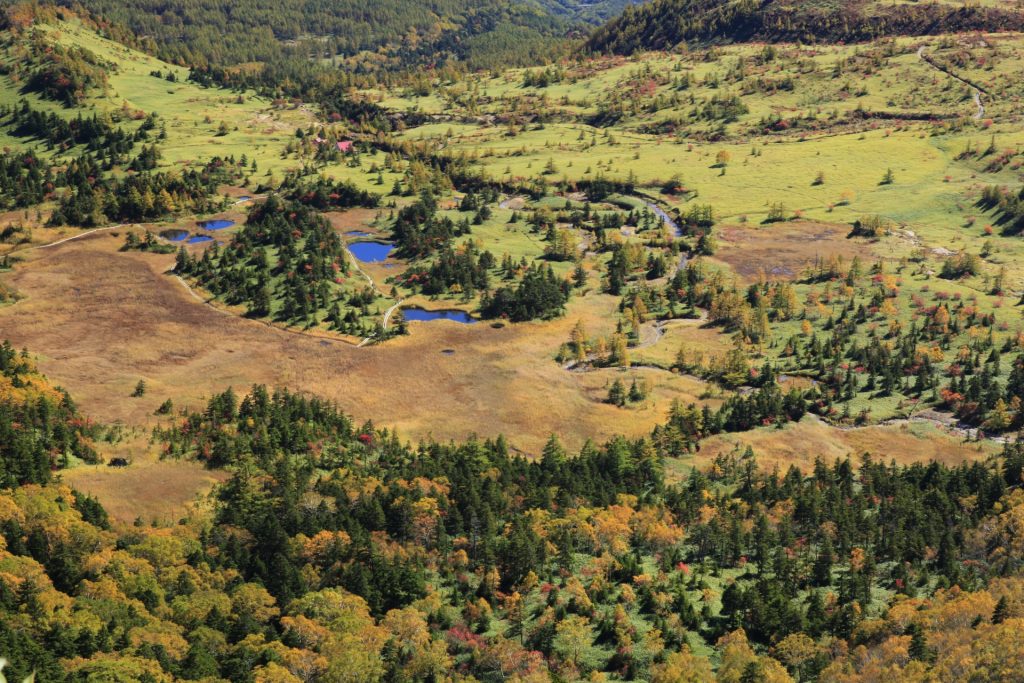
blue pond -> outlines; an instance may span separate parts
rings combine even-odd
[[[465,324],[470,324],[478,322],[465,312],[460,310],[437,310],[429,311],[421,308],[411,307],[402,309],[403,316],[408,321],[418,321],[449,320]]]
[[[386,260],[390,252],[394,250],[394,244],[381,242],[367,241],[365,242],[358,242],[350,244],[348,248],[357,260],[366,263],[371,263],[380,262]]]
[[[346,236],[353,237],[366,237],[370,235],[370,233],[364,231],[354,230],[346,232]]]
[[[232,226],[236,223],[232,220],[218,219],[216,220],[206,221],[199,224],[202,228],[209,230],[221,230]]]
[[[165,239],[172,242],[179,242],[185,240],[189,233],[184,230],[165,230],[160,232],[160,236]]]
[[[213,237],[206,235],[197,235],[188,239],[188,243],[192,244],[208,242],[213,241]]]

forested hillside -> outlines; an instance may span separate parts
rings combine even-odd
[[[24,352],[17,352],[7,341],[0,345],[0,487],[5,488],[31,483],[42,484],[51,481],[52,472],[66,466],[73,460],[96,461],[98,456],[93,443],[102,430],[79,414],[73,401],[67,393],[49,383],[36,369],[34,361]]]
[[[427,3],[404,0],[386,0],[382,2],[285,0],[281,2],[250,0],[228,3],[199,0],[170,3],[147,0],[88,0],[62,3],[70,8],[84,8],[100,19],[109,35],[177,64],[202,67],[243,65],[299,58],[305,60],[347,58],[363,51],[376,52],[361,63],[364,69],[378,67],[381,59],[405,67],[418,63],[442,67],[446,60],[476,59],[504,64],[538,50],[552,50],[569,29],[568,17],[558,17],[530,0],[437,0]],[[18,4],[7,0],[0,5]]]
[[[617,15],[626,7],[632,4],[637,4],[638,0],[596,0],[592,2],[585,0],[539,0],[540,3],[554,14],[577,19],[586,22],[595,22],[609,19]]]
[[[1020,1],[662,0],[627,8],[580,48],[586,25],[622,10],[627,0],[237,0],[62,0],[59,5],[0,3],[0,680],[4,683],[381,683],[1021,683],[1024,679],[1024,144],[1024,33]]]
[[[587,48],[595,52],[629,54],[645,50],[668,50],[681,43],[728,43],[752,41],[848,42],[865,41],[887,36],[928,35],[966,31],[1011,31],[1024,29],[1024,13],[1013,3],[961,3],[934,1],[915,3],[890,3],[871,0],[841,0],[837,2],[824,2],[820,0],[799,0],[795,2],[743,0],[654,0],[648,3],[627,7],[623,13],[596,31],[587,42]]]
[[[507,681],[577,680],[724,681],[871,681],[884,671],[901,680],[1016,680],[999,674],[1000,661],[1019,661],[1024,613],[1018,528],[1024,504],[1020,489],[1024,450],[1013,445],[984,465],[896,467],[877,460],[818,462],[812,473],[762,471],[753,452],[732,454],[672,485],[664,481],[664,460],[677,455],[672,423],[637,441],[619,439],[569,455],[554,435],[535,463],[509,453],[504,440],[410,446],[369,422],[359,426],[326,401],[258,386],[242,397],[229,390],[212,398],[202,412],[173,414],[152,436],[167,458],[194,458],[235,473],[216,493],[211,513],[193,513],[171,527],[112,529],[100,505],[60,484],[7,486],[0,493],[0,646],[18,676],[34,671],[44,681]],[[31,361],[7,348],[0,357],[8,377],[20,377]],[[0,402],[5,412],[19,401],[3,393]]]

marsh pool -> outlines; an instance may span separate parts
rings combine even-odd
[[[472,324],[478,322],[463,310],[430,310],[414,307],[402,308],[403,315],[406,321],[418,321],[449,320],[465,324]]]
[[[349,251],[354,255],[357,260],[366,263],[374,263],[386,260],[395,247],[392,243],[369,241],[351,243],[348,247]]]

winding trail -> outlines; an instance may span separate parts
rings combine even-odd
[[[51,248],[101,232],[125,228],[137,224],[127,223],[90,229],[52,242],[15,249],[0,255],[5,257],[41,249]],[[222,314],[234,317],[240,317],[231,311],[216,305],[213,299],[209,300],[205,299],[185,280],[177,274],[170,273],[195,300]],[[297,330],[264,321],[254,321],[294,334],[338,341],[345,341],[336,337],[317,334],[309,331]],[[358,260],[346,246],[345,250],[357,271],[363,276],[374,291],[382,297],[386,296],[368,273],[361,268]],[[395,311],[399,309],[405,299],[400,299],[383,314],[382,328],[386,330]],[[266,194],[235,200],[234,206],[265,198]],[[374,341],[376,337],[371,335],[363,339],[356,347],[360,348]]]
[[[404,300],[405,299],[401,299],[386,311],[384,315],[383,322],[383,327],[386,331],[390,318],[394,312],[394,311],[398,309]]]
[[[68,237],[49,243],[16,249],[10,251],[3,255],[8,256],[35,250],[50,248],[100,232],[120,229],[140,224],[132,223],[120,223],[120,224],[90,229]],[[233,204],[235,206],[261,199],[265,199],[267,195],[253,195],[245,199],[238,199]]]
[[[874,423],[863,425],[850,425],[836,424],[828,421],[813,413],[806,413],[810,418],[820,423],[841,431],[854,431],[872,427],[896,426],[914,424],[927,424],[961,437],[966,441],[976,441],[985,440],[1003,444],[1017,440],[1013,437],[1005,434],[999,435],[987,435],[981,428],[965,426],[950,415],[947,420],[947,414],[926,410],[918,414],[912,414],[901,417],[893,417]]]
[[[180,276],[174,273],[173,277],[181,283],[182,285],[193,298],[205,304],[210,303],[204,299]],[[212,308],[219,311],[227,313],[227,311],[211,305]]]
[[[119,224],[117,225],[91,229],[53,242],[13,250],[2,255],[9,256],[19,253],[54,247],[95,233],[123,228],[132,224]]]
[[[923,45],[917,49],[917,56],[923,61],[937,70],[956,80],[966,85],[971,89],[972,97],[977,109],[972,118],[977,121],[984,117],[986,110],[980,94],[985,90],[969,80],[938,64],[930,57],[925,54],[925,46]]]
[[[383,291],[377,285],[373,279],[360,265],[358,260],[346,245],[345,250],[349,257],[355,268],[367,281],[370,286],[379,296],[386,297]],[[382,329],[386,331],[389,321],[395,310],[399,308],[405,299],[400,299],[386,311],[383,317]],[[363,339],[356,347],[360,348],[374,341],[376,337],[372,335]]]
[[[258,319],[236,314],[230,310],[217,305],[215,299],[205,299],[185,280],[173,272],[167,271],[171,276],[179,282],[194,299],[220,314],[252,323],[297,336],[314,338],[326,341],[346,343],[359,349],[363,344],[354,344],[350,340],[330,334],[323,334],[308,330],[302,330],[280,324],[276,324],[267,320]]]
[[[265,321],[241,316],[232,311],[217,305],[214,299],[206,299],[202,296],[184,279],[178,275],[167,271],[186,291],[196,301],[223,315],[238,318],[269,327],[295,335],[352,344],[352,342],[337,336],[317,333],[309,330],[299,330]],[[119,224],[89,230],[72,236],[48,243],[15,250],[3,255],[8,256],[35,250],[51,248],[101,232],[127,227],[133,224]],[[384,329],[387,329],[387,325],[392,315],[404,300],[400,301],[387,310],[384,316]],[[363,275],[378,294],[383,295],[370,276],[363,271],[356,262],[356,269]],[[371,335],[354,346],[359,348],[375,340]],[[355,260],[351,253],[345,250]]]

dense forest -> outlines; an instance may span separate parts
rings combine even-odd
[[[351,57],[363,51],[388,53],[390,63],[408,66],[418,62],[440,66],[447,60],[511,61],[532,51],[551,52],[569,31],[571,18],[550,11],[531,1],[497,0],[474,2],[466,0],[434,0],[428,3],[399,0],[376,2],[286,0],[274,3],[247,0],[227,4],[203,0],[183,2],[87,0],[83,2],[57,3],[73,9],[85,9],[99,18],[100,27],[116,40],[140,47],[170,62],[196,67],[241,65],[257,63],[309,62],[310,56],[327,59]],[[362,66],[372,68],[378,57],[368,56]],[[17,4],[15,0],[7,0],[0,5]]]
[[[235,473],[217,492],[212,517],[194,513],[172,527],[112,529],[100,504],[59,484],[8,486],[0,497],[0,646],[19,676],[34,670],[43,681],[242,681],[573,680],[602,675],[622,680],[703,681],[876,680],[882,670],[901,680],[1013,680],[989,675],[998,660],[1022,656],[1019,629],[1024,628],[1019,535],[1024,450],[1014,444],[985,464],[899,466],[876,459],[818,461],[811,472],[763,470],[750,450],[721,456],[711,469],[668,484],[663,462],[681,455],[671,423],[636,441],[617,438],[571,456],[553,435],[538,460],[512,455],[503,439],[413,446],[371,423],[358,424],[324,400],[257,386],[242,397],[229,390],[213,397],[201,412],[181,412],[152,433],[166,458],[192,458]],[[26,376],[32,361],[7,346],[0,357],[9,383]],[[67,417],[39,417],[57,431]],[[706,644],[718,645],[714,662],[705,656]],[[3,396],[4,415],[20,399]],[[27,426],[7,424],[19,439]]]
[[[803,0],[795,2],[742,0],[652,0],[652,2],[631,6],[592,34],[585,46],[593,52],[625,54],[646,50],[669,50],[682,43],[716,43],[753,41],[845,42],[866,41],[886,36],[907,35],[933,35],[951,32],[1020,30],[1024,25],[1024,13],[1012,6],[1000,7],[967,4],[960,6],[937,2],[905,3],[882,3],[869,0],[847,0],[837,3]]]

